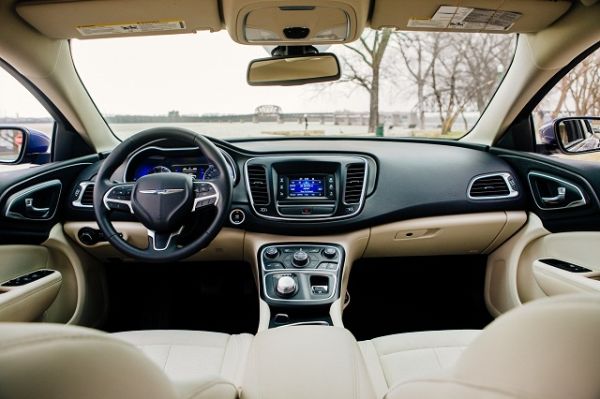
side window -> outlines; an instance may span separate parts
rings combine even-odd
[[[5,70],[0,67],[0,172],[29,167],[50,162],[52,136],[54,129],[55,121],[48,112],[33,95],[24,86]]]
[[[540,102],[535,109],[532,116],[536,133],[536,143],[539,152],[560,156],[592,160],[600,162],[600,121],[600,48],[585,58],[561,79]]]

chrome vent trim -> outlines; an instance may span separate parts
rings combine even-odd
[[[366,163],[353,163],[348,165],[347,164],[343,200],[345,204],[351,205],[360,203],[363,196],[366,179]]]
[[[485,200],[504,199],[517,197],[519,193],[516,181],[514,177],[509,173],[504,172],[500,173],[491,173],[474,177],[469,184],[467,191],[468,198],[472,200]]]
[[[94,182],[88,181],[84,182],[79,182],[79,192],[76,199],[72,201],[72,206],[80,208],[93,208],[93,194]]]
[[[270,198],[267,173],[265,165],[253,164],[251,165],[247,165],[247,176],[251,198],[252,202],[257,205],[270,205]]]

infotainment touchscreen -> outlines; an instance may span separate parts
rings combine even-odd
[[[325,197],[324,188],[324,177],[312,177],[289,177],[289,186],[288,195],[290,198],[305,197]]]

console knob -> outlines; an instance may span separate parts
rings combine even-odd
[[[337,253],[336,249],[332,247],[328,247],[324,249],[322,253],[326,258],[330,258],[330,259],[335,257]]]
[[[302,267],[306,266],[309,260],[309,257],[307,253],[302,250],[298,250],[300,251],[295,252],[293,256],[293,262],[294,266],[298,267]]]
[[[279,253],[278,249],[274,247],[270,247],[265,250],[265,256],[270,259],[273,259],[277,257]]]
[[[295,294],[296,290],[297,290],[297,286],[296,282],[294,278],[290,276],[283,276],[278,279],[276,286],[276,291],[279,296],[284,297],[289,297]]]

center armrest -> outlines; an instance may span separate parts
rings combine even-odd
[[[241,395],[242,399],[278,399],[283,398],[292,399],[299,398],[324,399],[339,398],[374,399],[375,395],[357,342],[350,332],[343,328],[324,326],[292,326],[271,329],[258,333],[253,341],[249,356]]]

